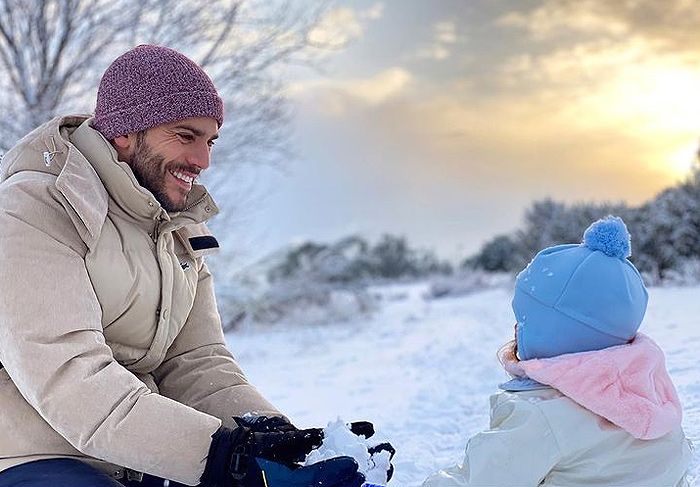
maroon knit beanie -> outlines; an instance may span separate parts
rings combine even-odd
[[[223,103],[209,77],[197,64],[182,54],[170,48],[152,45],[139,45],[116,59],[104,73],[99,86],[93,126],[108,140],[163,124],[193,117],[207,117],[215,119],[220,127],[223,122]]]

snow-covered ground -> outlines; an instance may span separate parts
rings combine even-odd
[[[309,327],[298,325],[228,334],[229,342],[251,381],[300,427],[323,426],[341,416],[345,421],[364,419],[373,421],[378,430],[390,438],[397,451],[394,461],[396,473],[390,485],[401,487],[418,487],[429,473],[462,460],[466,439],[488,425],[488,397],[506,377],[496,358],[497,349],[512,336],[513,317],[510,308],[510,289],[493,289],[464,297],[427,301],[422,298],[426,285],[378,287],[384,301],[382,309],[372,319],[358,322]],[[656,288],[651,290],[649,309],[641,330],[654,338],[666,352],[669,371],[675,382],[685,408],[683,423],[687,436],[700,445],[700,287],[684,288]],[[691,485],[700,486],[700,456],[698,452],[691,466]]]

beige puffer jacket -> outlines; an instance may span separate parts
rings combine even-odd
[[[215,243],[202,223],[216,212],[215,205],[202,186],[194,185],[187,210],[169,216],[149,192],[139,185],[127,164],[117,161],[114,149],[89,123],[86,116],[57,117],[28,135],[3,157],[0,184],[0,364],[0,470],[32,460],[55,457],[78,457],[112,472],[124,467],[195,486],[204,468],[212,434],[223,424],[231,424],[231,416],[251,412],[276,416],[280,413],[251,386],[226,348],[212,288],[212,278],[202,257]]]

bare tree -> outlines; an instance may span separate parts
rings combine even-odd
[[[289,128],[289,109],[284,91],[286,83],[280,69],[288,65],[313,63],[322,48],[312,41],[312,33],[329,5],[323,0],[315,3],[265,0],[0,0],[0,88],[3,94],[0,104],[0,151],[7,150],[22,136],[57,114],[92,111],[99,77],[109,63],[120,53],[137,44],[150,43],[170,46],[187,54],[205,67],[224,97],[229,116],[224,127],[223,146],[217,155],[218,159],[238,163],[279,162],[288,156]]]

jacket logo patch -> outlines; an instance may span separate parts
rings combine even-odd
[[[53,136],[50,137],[51,147],[47,144],[47,151],[42,152],[44,163],[48,168],[51,164],[55,154],[61,154],[63,151],[57,151],[55,141]]]
[[[187,270],[190,266],[190,264],[188,262],[184,261],[179,263],[181,264],[180,265],[183,270]]]
[[[189,241],[193,251],[206,250],[206,249],[219,248],[219,244],[217,240],[212,236],[199,236],[195,237],[190,237]]]

